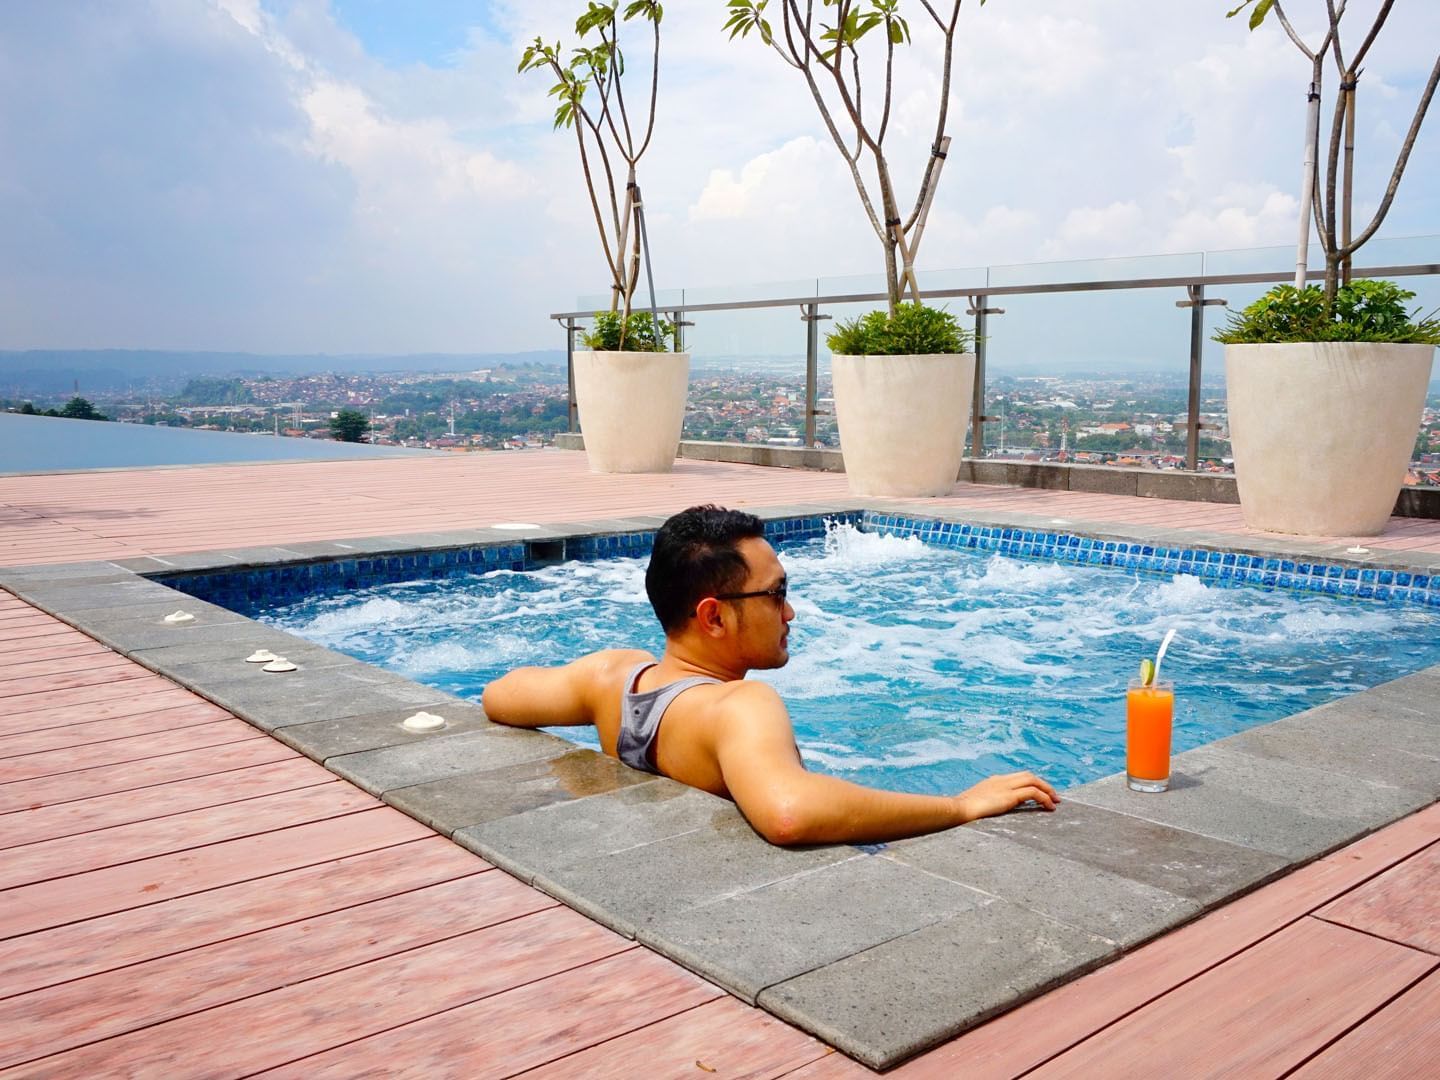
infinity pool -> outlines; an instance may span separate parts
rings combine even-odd
[[[796,611],[787,668],[752,675],[774,685],[789,704],[801,752],[810,768],[897,791],[954,792],[994,772],[1032,768],[1063,788],[1124,769],[1124,684],[1169,628],[1178,630],[1163,667],[1177,687],[1175,750],[1187,749],[1440,662],[1440,611],[1417,606],[1234,586],[1183,574],[1163,575],[949,549],[839,525],[821,539],[781,546]],[[624,646],[660,651],[664,643],[643,591],[644,558],[565,563],[531,571],[500,570],[445,580],[390,584],[272,607],[258,616],[264,621],[445,691],[478,700],[485,684],[515,665],[561,663],[598,648]],[[589,728],[555,730],[583,745],[598,746]]]

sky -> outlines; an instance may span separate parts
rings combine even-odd
[[[493,352],[564,347],[549,313],[571,309],[606,283],[571,133],[552,131],[548,78],[515,73],[520,52],[535,36],[572,45],[576,0],[19,0],[0,7],[0,348],[122,348],[307,353]],[[920,253],[921,284],[946,280],[945,270],[1277,246],[1269,265],[1291,265],[1308,65],[1275,24],[1252,33],[1217,0],[966,0],[961,12],[950,107],[952,146]],[[799,77],[753,39],[726,41],[723,0],[667,0],[664,12],[657,133],[641,167],[657,286],[711,297],[876,280],[884,264],[848,175]],[[1440,3],[1400,0],[1367,63],[1359,93],[1357,217],[1369,219],[1440,43]],[[903,206],[910,205],[933,130],[940,49],[912,0],[913,39],[901,66],[888,146]],[[1382,236],[1440,236],[1440,106],[1433,108]],[[1308,39],[1317,39],[1322,0],[1290,0],[1291,16]],[[1182,259],[1117,263],[1121,275],[1190,262]],[[627,34],[632,71],[649,67],[644,42]],[[1376,0],[1355,0],[1346,23],[1367,21]]]

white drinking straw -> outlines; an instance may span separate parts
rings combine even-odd
[[[1153,683],[1158,683],[1160,674],[1161,663],[1165,655],[1166,651],[1176,632],[1175,628],[1171,628],[1166,633],[1157,653],[1152,680]]]

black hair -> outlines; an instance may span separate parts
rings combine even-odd
[[[701,598],[739,589],[749,570],[737,546],[742,539],[764,537],[764,523],[752,514],[705,504],[687,509],[669,518],[657,532],[646,576],[646,592],[658,619],[667,634],[679,630],[693,614]]]

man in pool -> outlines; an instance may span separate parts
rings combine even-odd
[[[519,727],[594,724],[605,753],[627,764],[732,800],[759,834],[774,845],[884,841],[932,832],[1008,811],[1029,800],[1050,811],[1059,800],[1050,784],[1028,772],[993,776],[954,797],[882,791],[804,769],[785,704],[771,686],[744,678],[749,671],[779,668],[788,661],[788,631],[796,613],[786,600],[787,575],[753,514],[701,505],[672,516],[658,531],[646,577],[646,592],[667,636],[664,653],[658,663],[647,651],[624,649],[598,651],[558,668],[520,668],[487,685],[482,699],[487,715],[496,722]]]

